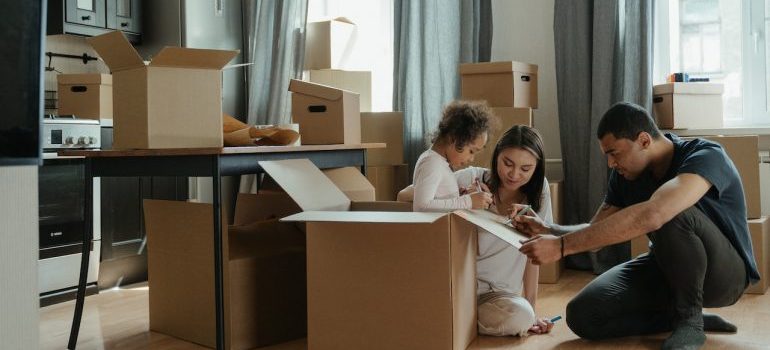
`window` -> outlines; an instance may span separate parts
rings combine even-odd
[[[357,27],[350,60],[346,70],[366,70],[372,72],[372,111],[392,111],[393,79],[393,40],[393,10],[394,6],[392,0],[378,1],[342,0],[308,0],[308,22],[339,17],[345,17],[351,20]]]
[[[770,0],[671,0],[657,2],[655,17],[655,43],[654,84],[664,83],[667,74],[674,72],[686,72],[692,77],[707,77],[710,81],[724,84],[723,102],[724,106],[724,126],[729,127],[770,125],[770,118],[767,93],[767,82],[770,78],[770,73],[766,73],[767,62],[764,35],[770,25]]]

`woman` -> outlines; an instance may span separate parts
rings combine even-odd
[[[534,309],[537,298],[539,267],[533,264],[514,247],[491,233],[480,230],[478,236],[477,279],[478,321],[480,334],[500,336],[548,333],[554,325],[546,319],[536,319]],[[536,129],[526,126],[514,126],[504,133],[497,143],[493,152],[491,166],[494,171],[476,167],[470,167],[454,172],[462,193],[473,193],[480,187],[492,193],[494,202],[489,210],[504,216],[513,216],[512,210],[528,204],[545,222],[553,222],[548,182],[545,178],[545,164],[542,139]],[[409,200],[413,194],[411,186],[399,193],[399,200]],[[482,185],[478,187],[477,180],[481,180]]]

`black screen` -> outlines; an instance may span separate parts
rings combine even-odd
[[[4,1],[0,17],[0,56],[3,60],[0,64],[0,78],[3,82],[0,86],[0,105],[2,109],[0,116],[0,165],[40,164],[41,143],[40,136],[40,126],[43,110],[43,67],[42,52],[43,48],[46,1],[25,1]]]

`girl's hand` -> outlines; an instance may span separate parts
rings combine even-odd
[[[472,209],[488,209],[493,202],[493,199],[491,194],[487,192],[477,192],[470,194],[472,202]]]
[[[554,323],[552,323],[546,318],[536,319],[534,326],[530,327],[529,332],[535,334],[546,334],[550,332],[554,325]]]

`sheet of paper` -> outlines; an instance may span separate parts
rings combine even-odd
[[[504,224],[507,218],[485,210],[458,210],[453,213],[457,215],[480,228],[491,233],[517,248],[521,247],[520,241],[528,239],[529,237],[517,231],[511,226]]]

